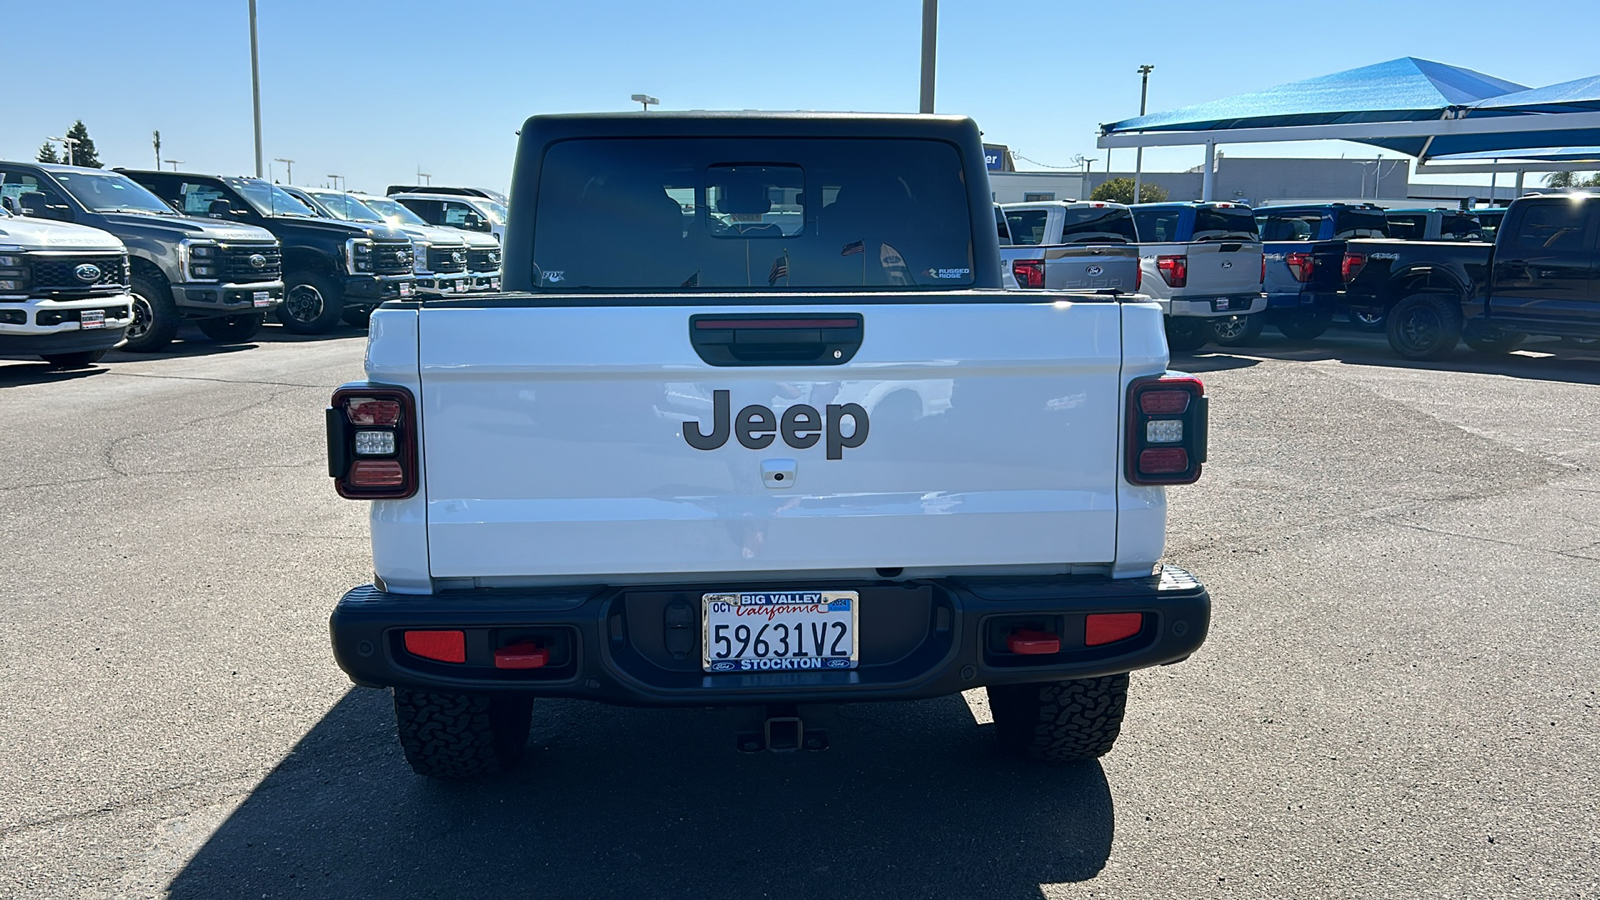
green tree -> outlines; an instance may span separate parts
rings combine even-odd
[[[1560,188],[1600,187],[1600,172],[1586,178],[1580,173],[1570,171],[1550,172],[1544,179],[1544,183],[1547,187]]]
[[[61,161],[53,144],[47,141],[41,147],[37,154],[37,161],[44,163],[58,163]]]
[[[72,161],[75,165],[96,168],[103,168],[103,163],[99,160],[93,140],[89,137],[86,127],[82,121],[78,120],[67,132],[67,137],[75,139],[76,143],[72,145]]]
[[[1090,196],[1091,200],[1130,204],[1134,202],[1134,180],[1126,177],[1117,177],[1104,182],[1093,189]],[[1167,190],[1159,185],[1147,181],[1141,183],[1139,202],[1165,202],[1169,197]]]

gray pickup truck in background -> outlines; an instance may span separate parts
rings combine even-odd
[[[998,209],[1004,221],[1000,252],[1007,287],[1100,292],[1135,293],[1141,288],[1136,230],[1126,205],[1095,201],[1046,201],[1000,205]]]

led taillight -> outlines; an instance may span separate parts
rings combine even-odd
[[[1137,379],[1130,384],[1126,409],[1127,429],[1125,436],[1125,477],[1129,483],[1137,485],[1167,485],[1192,483],[1199,479],[1206,452],[1208,408],[1203,384],[1194,377],[1170,373]]]
[[[1158,272],[1169,287],[1178,288],[1185,287],[1187,282],[1187,259],[1185,255],[1164,255],[1157,257],[1157,268]]]
[[[1045,284],[1044,274],[1045,270],[1045,265],[1042,259],[1032,260],[1014,260],[1012,266],[1014,275],[1020,288],[1043,288]]]
[[[400,420],[401,404],[396,400],[367,397],[352,397],[345,401],[345,412],[350,423],[359,426],[395,426]]]
[[[1307,252],[1292,252],[1285,255],[1285,261],[1293,277],[1299,282],[1309,282],[1314,272],[1315,262],[1314,256]]]
[[[1341,267],[1342,280],[1347,283],[1351,282],[1360,272],[1368,260],[1365,254],[1351,252],[1347,252],[1343,255]]]
[[[352,499],[403,499],[415,495],[419,483],[417,443],[413,397],[407,389],[383,385],[358,385],[337,390],[326,415],[329,473],[340,496]]]
[[[361,460],[354,463],[349,470],[348,479],[349,484],[356,487],[369,488],[398,487],[403,485],[405,480],[404,470],[398,462],[391,460]]]
[[[464,632],[459,630],[409,630],[404,633],[403,642],[407,652],[423,658],[440,662],[460,664],[466,662]]]

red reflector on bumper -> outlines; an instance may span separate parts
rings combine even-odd
[[[541,668],[548,664],[550,654],[549,650],[531,641],[523,641],[495,649],[494,662],[496,668],[505,669],[530,669]]]
[[[1031,629],[1019,629],[1009,633],[1007,637],[1007,647],[1011,653],[1023,655],[1039,655],[1054,654],[1060,652],[1060,639],[1058,635]]]
[[[1087,646],[1098,646],[1126,639],[1135,635],[1142,629],[1143,613],[1119,613],[1117,614],[1091,614],[1086,617],[1085,642]]]
[[[404,636],[404,645],[407,651],[422,658],[449,663],[464,663],[466,658],[465,652],[464,631],[405,631]]]
[[[1146,449],[1140,452],[1138,459],[1138,470],[1144,474],[1169,474],[1182,473],[1189,469],[1189,457],[1186,449],[1179,448],[1165,448],[1161,449]]]
[[[395,487],[404,484],[404,473],[400,463],[393,460],[364,460],[355,462],[349,472],[348,481],[350,485],[361,487]]]

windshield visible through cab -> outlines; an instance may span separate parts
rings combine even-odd
[[[275,185],[259,179],[234,177],[221,179],[230,187],[238,193],[260,214],[266,216],[285,216],[311,218],[317,218],[318,214],[295,197]]]
[[[348,221],[386,223],[385,218],[350,195],[334,191],[316,191],[308,190],[305,192],[323,205],[337,218]]]
[[[173,210],[147,189],[123,175],[116,173],[53,172],[55,178],[72,196],[89,209],[98,212],[128,212],[158,215],[177,215]]]
[[[1138,237],[1133,217],[1128,207],[1065,207],[1061,244],[1096,243],[1137,243]]]
[[[974,239],[961,158],[955,146],[941,141],[896,139],[718,139],[567,140],[550,146],[541,164],[533,252],[541,288],[568,291],[638,288],[661,290],[908,289],[924,286],[952,287],[973,284]]]
[[[1198,242],[1236,240],[1256,240],[1259,236],[1258,226],[1252,211],[1244,207],[1197,207],[1192,240]]]
[[[402,204],[386,198],[368,197],[361,197],[360,202],[367,207],[385,219],[391,225],[427,226],[427,222]]]

